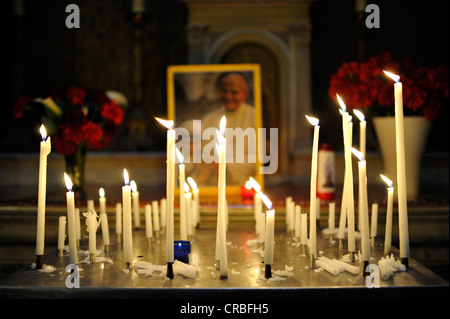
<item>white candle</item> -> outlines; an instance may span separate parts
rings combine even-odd
[[[145,213],[146,231],[146,238],[152,238],[153,236],[152,216],[152,211],[151,213],[152,208],[150,204],[146,204],[145,207]]]
[[[50,153],[51,147],[50,137],[48,137],[44,126],[42,124],[40,129],[42,140],[40,144],[39,176],[38,194],[37,221],[36,246],[36,255],[44,255],[45,237],[45,223],[46,201],[46,192],[47,170],[47,157]]]
[[[221,277],[227,277],[227,262],[226,239],[226,216],[225,218],[226,210],[226,140],[225,135],[226,117],[222,116],[220,123],[220,131],[217,131],[218,142],[216,145],[218,151],[219,157],[218,184],[218,217],[217,221],[216,250],[216,257],[220,262],[220,271]]]
[[[320,128],[318,119],[305,115],[310,123],[314,126],[313,145],[312,149],[311,172],[310,195],[310,254],[317,257],[316,228],[317,219],[316,221],[317,206],[316,196],[317,186],[317,160],[318,152],[319,132]]]
[[[120,203],[116,203],[116,228],[116,234],[122,234],[122,204]]]
[[[69,176],[64,172],[65,181],[67,189],[68,190],[66,194],[67,212],[68,229],[69,237],[69,248],[70,264],[75,264],[78,262],[77,253],[76,235],[75,214],[75,204],[74,193],[72,189],[73,184]]]
[[[301,228],[301,207],[300,205],[296,205],[295,208],[295,237],[299,239],[300,238]]]
[[[261,193],[260,196],[262,200],[266,206],[268,210],[266,212],[266,230],[265,253],[265,265],[272,265],[274,257],[274,235],[275,213],[275,209],[273,209],[272,203],[265,194]]]
[[[75,208],[75,217],[76,223],[75,221],[76,229],[76,238],[78,242],[81,238],[81,223],[80,210],[79,208]],[[76,244],[79,245],[79,242]]]
[[[132,0],[132,5],[131,9],[132,13],[144,13],[145,11],[145,0]]]
[[[380,175],[383,180],[384,180],[388,187],[387,190],[387,200],[386,217],[385,236],[384,253],[385,255],[389,255],[391,251],[392,233],[393,206],[393,201],[394,191],[393,182],[388,178],[381,174]]]
[[[408,223],[407,200],[406,179],[405,146],[404,130],[403,109],[402,84],[400,81],[400,76],[384,71],[385,73],[395,81],[394,87],[395,101],[395,106],[396,150],[397,171],[398,203],[399,227],[399,238],[400,258],[409,258],[410,256]]]
[[[89,212],[83,214],[86,218],[86,223],[89,240],[89,246],[88,244],[89,252],[89,253],[94,255],[95,257],[96,251],[96,234],[98,225],[97,222],[97,213],[93,210],[87,211]]]
[[[359,185],[359,192],[360,196],[359,200],[360,204],[361,230],[361,240],[362,260],[368,262],[370,259],[370,240],[369,229],[368,210],[367,187],[367,183],[366,162],[363,157],[362,153],[352,147],[351,150],[355,155],[358,159]]]
[[[103,245],[105,246],[110,246],[109,228],[107,215],[106,210],[106,203],[105,192],[103,188],[100,188],[99,193],[99,201],[100,213],[101,223],[102,233]]]
[[[360,111],[356,109],[353,110],[354,113],[360,121],[360,135],[359,146],[359,150],[363,155],[365,159],[366,157],[366,127],[367,125],[364,114]]]
[[[337,97],[341,107],[342,120],[344,136],[343,140],[344,140],[345,169],[344,187],[345,197],[345,205],[347,218],[348,236],[348,251],[352,253],[356,252],[355,245],[355,234],[354,211],[353,177],[352,163],[351,156],[351,125],[348,113],[346,111],[346,107],[344,103],[338,94]]]
[[[133,213],[134,227],[136,228],[140,228],[140,208],[139,191],[137,190],[137,186],[135,181],[133,179],[130,183],[131,188],[132,192],[132,201]]]
[[[58,248],[59,250],[63,250],[65,245],[65,241],[66,233],[65,235],[66,223],[66,216],[60,216],[59,219],[58,238]]]
[[[200,220],[199,207],[199,191],[197,185],[195,181],[192,177],[188,177],[187,180],[189,184],[192,189],[193,197],[193,215],[194,221],[195,221],[193,226],[195,227],[199,224]]]
[[[152,210],[153,224],[153,228],[156,234],[160,232],[160,225],[159,214],[158,201],[154,200],[156,201],[152,201]]]
[[[166,185],[166,202],[167,200],[166,213],[166,259],[168,263],[174,263],[174,236],[173,232],[174,224],[173,216],[174,210],[174,200],[175,166],[175,130],[173,129],[174,121],[168,121],[157,118],[154,118],[159,122],[167,128],[167,140]]]
[[[179,174],[179,191],[180,213],[180,240],[187,240],[187,230],[186,207],[186,201],[184,192],[185,178],[185,171],[184,158],[180,151],[176,148],[177,160],[178,158]]]
[[[266,218],[265,214],[262,214],[262,200],[260,195],[261,193],[261,187],[254,178],[250,177],[248,182],[249,182],[251,188],[255,189],[254,200],[254,210],[255,226],[255,230],[258,235],[258,242],[263,243],[266,241]]]
[[[94,202],[91,198],[90,200],[87,200],[87,209],[88,211],[95,210],[95,207]]]
[[[124,169],[124,184],[125,184],[122,188],[122,196],[123,218],[123,237],[124,259],[125,263],[131,263],[133,260],[133,247],[132,234],[131,201],[131,188],[129,184],[129,177],[128,173],[126,169]]]
[[[372,211],[371,218],[371,237],[374,238],[377,236],[377,230],[378,212],[378,205],[377,203],[373,203],[371,213]]]
[[[184,185],[185,189],[185,193],[186,213],[186,220],[187,234],[188,236],[192,236],[193,232],[192,231],[193,220],[192,215],[192,194],[189,190],[189,187],[186,182]]]
[[[291,196],[287,196],[285,200],[285,207],[286,207],[285,211],[285,215],[286,231],[289,231],[290,227],[290,209],[291,205],[289,204],[292,202],[292,198]]]
[[[161,210],[160,208],[161,223],[161,227],[165,228],[166,226],[166,218],[167,206],[167,202],[165,198],[163,198],[160,200],[160,204]]]
[[[330,202],[329,205],[329,211],[328,226],[329,234],[330,236],[334,236],[335,228],[335,202]]]
[[[306,245],[307,243],[308,234],[307,229],[307,216],[306,212],[302,213],[301,214],[301,236],[300,241],[302,245]]]

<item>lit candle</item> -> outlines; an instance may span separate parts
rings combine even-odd
[[[400,81],[400,76],[384,71],[386,75],[387,75],[395,81],[394,87],[395,103],[395,109],[396,149],[397,171],[398,203],[399,227],[399,239],[400,257],[407,268],[408,266],[408,259],[410,256],[408,223],[407,200],[406,179],[405,146],[404,130],[403,109],[402,84]]]
[[[353,177],[351,155],[351,140],[350,121],[348,113],[346,111],[346,106],[338,94],[337,97],[341,108],[343,131],[345,166],[344,188],[345,196],[345,208],[347,217],[348,237],[348,250],[351,255],[353,261],[355,250],[355,234],[354,211]]]
[[[108,220],[106,212],[106,201],[105,192],[103,188],[99,188],[99,202],[101,223],[102,235],[103,243],[105,251],[106,253],[109,249],[110,242],[109,233],[109,229]]]
[[[374,245],[375,239],[377,234],[377,230],[378,212],[378,205],[377,203],[373,203],[371,213],[372,211],[371,218],[371,234],[370,232],[371,238],[371,244]]]
[[[122,204],[120,203],[116,203],[116,222],[115,226],[117,236],[119,241],[122,233]]]
[[[226,140],[225,136],[226,118],[224,115],[220,122],[220,131],[217,132],[218,143],[216,145],[219,156],[218,186],[218,215],[217,222],[216,245],[216,260],[220,260],[220,274],[221,278],[227,278],[227,262],[226,239],[226,199]]]
[[[124,256],[124,260],[127,264],[127,268],[130,268],[131,263],[133,260],[133,252],[132,229],[131,206],[131,188],[129,184],[129,177],[128,173],[126,169],[124,169],[124,184],[125,184],[122,188],[123,225],[123,240]]]
[[[392,233],[393,206],[393,202],[394,190],[393,183],[390,179],[385,176],[381,174],[380,175],[381,177],[388,187],[387,190],[387,202],[386,217],[385,236],[384,253],[385,255],[389,255],[391,251]]]
[[[271,277],[271,265],[273,264],[274,252],[274,235],[275,213],[272,203],[266,195],[260,192],[260,197],[266,206],[268,210],[266,212],[266,229],[265,252],[265,269],[266,267],[265,275],[266,279]]]
[[[360,121],[360,135],[359,146],[359,150],[363,155],[365,159],[366,157],[366,127],[367,125],[364,114],[360,111],[356,109],[353,110],[353,111],[355,115]]]
[[[65,240],[66,234],[65,236],[66,220],[66,216],[60,216],[59,219],[58,238],[58,249],[61,257],[63,256],[63,252],[65,244]]]
[[[137,185],[136,183],[133,179],[130,183],[131,188],[132,192],[132,201],[134,225],[135,228],[140,228],[140,207],[139,192],[137,189]]]
[[[310,197],[310,254],[312,262],[310,267],[315,268],[314,261],[317,255],[316,238],[316,223],[317,203],[316,199],[317,181],[317,159],[318,153],[319,131],[320,128],[318,119],[305,115],[309,122],[314,126],[313,145],[312,149],[311,172]]]
[[[156,201],[152,201],[152,210],[153,224],[153,228],[155,232],[157,238],[159,238],[160,226],[159,214],[158,201],[154,200]]]
[[[178,161],[179,171],[179,190],[180,212],[180,239],[183,240],[187,240],[187,231],[186,208],[186,201],[184,192],[185,178],[185,171],[184,158],[180,151],[176,147],[176,152]]]
[[[41,124],[40,131],[42,139],[40,146],[39,174],[38,194],[37,221],[36,246],[36,269],[42,269],[42,259],[44,254],[45,238],[45,223],[46,201],[46,192],[47,170],[47,157],[50,153],[51,147],[50,137],[47,137],[47,133],[45,127]]]
[[[261,187],[258,183],[254,178],[250,177],[248,182],[255,191],[254,198],[254,210],[255,226],[255,230],[258,235],[258,242],[264,243],[266,239],[266,218],[265,214],[262,214],[262,200],[260,195],[261,193]]]
[[[335,202],[330,202],[329,205],[329,213],[328,224],[329,236],[332,241],[334,235],[335,229]]]
[[[150,204],[146,204],[145,207],[145,217],[146,233],[146,237],[147,239],[151,239],[153,236],[152,215],[152,211],[151,213],[152,208]]]
[[[365,264],[368,264],[370,257],[370,245],[368,211],[367,186],[366,162],[361,152],[353,148],[350,149],[358,159],[359,185],[359,192],[360,196],[359,200],[360,204],[361,230],[361,241],[362,259]],[[365,265],[362,270],[365,271]]]
[[[192,189],[193,197],[193,214],[194,220],[195,222],[193,226],[195,227],[199,224],[200,220],[200,216],[199,209],[200,205],[199,204],[199,192],[198,187],[195,181],[192,177],[188,177],[187,180],[189,184]]]
[[[167,271],[167,277],[173,279],[174,246],[174,233],[173,235],[174,223],[173,217],[174,209],[174,186],[175,178],[174,180],[175,172],[175,131],[173,128],[174,122],[155,118],[159,122],[167,128],[167,137],[166,182],[166,199],[167,203],[166,210],[166,251]]]
[[[73,185],[71,179],[65,172],[64,174],[66,187],[67,189],[66,197],[67,211],[68,230],[69,236],[69,256],[70,264],[76,264],[78,260],[77,257],[76,233],[75,216],[75,204],[74,193],[72,190]]]

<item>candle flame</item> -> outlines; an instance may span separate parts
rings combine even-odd
[[[216,131],[217,138],[218,142],[219,145],[223,145],[225,141],[224,135],[219,131]]]
[[[131,180],[130,185],[133,192],[136,192],[137,190],[137,185],[135,181],[133,180]]]
[[[274,209],[273,208],[272,202],[269,199],[264,193],[259,193],[260,197],[268,209],[270,210]]]
[[[246,181],[245,185],[244,185],[246,189],[250,190],[251,188],[252,190],[252,184],[250,180]]]
[[[197,185],[193,178],[191,177],[187,177],[187,180],[192,189],[195,190],[197,189]]]
[[[105,190],[102,188],[100,188],[99,191],[99,196],[101,197],[105,197]]]
[[[259,193],[261,191],[261,187],[256,180],[252,177],[251,178],[250,176],[249,181],[251,185],[255,190],[255,191]]]
[[[164,120],[160,118],[156,117],[154,117],[156,120],[168,129],[173,129],[174,123],[174,121],[170,120]]]
[[[72,191],[73,184],[69,176],[65,173],[64,174],[65,184],[68,191]]]
[[[396,82],[399,82],[400,78],[400,76],[384,70],[382,71],[389,77]]]
[[[392,188],[393,186],[393,182],[388,178],[382,174],[380,174],[380,176],[387,185],[388,187]]]
[[[354,113],[358,118],[361,122],[365,121],[365,117],[363,113],[360,111],[356,109],[353,110]]]
[[[226,119],[225,115],[223,116],[222,117],[220,121],[220,131],[222,134],[222,136],[225,136],[226,123]]]
[[[184,183],[184,189],[187,194],[188,192],[189,194],[190,190],[188,183]]]
[[[362,152],[359,151],[352,147],[350,147],[350,148],[352,152],[359,160],[359,161],[363,161],[364,160],[364,156]]]
[[[338,101],[342,110],[345,112],[347,111],[347,108],[344,102],[341,97],[337,94],[336,94]]]
[[[178,148],[174,149],[176,150],[176,153],[179,164],[183,164],[184,162],[184,158],[182,154],[179,150]]]
[[[43,141],[45,141],[47,137],[47,132],[44,125],[42,124],[40,127],[40,133]]]
[[[319,123],[319,119],[305,115],[305,116],[310,123],[315,126],[317,126]]]
[[[128,173],[126,169],[124,169],[124,174],[123,172],[124,177],[124,181],[125,185],[127,185],[128,187],[129,183],[129,177]]]

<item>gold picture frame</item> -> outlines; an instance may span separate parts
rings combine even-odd
[[[192,140],[200,137],[193,133],[193,126],[207,122],[213,118],[212,113],[216,114],[218,109],[225,109],[224,103],[218,104],[219,98],[218,83],[230,74],[236,75],[235,79],[239,81],[238,76],[242,76],[248,86],[248,97],[244,102],[249,113],[226,112],[228,125],[228,118],[235,115],[239,119],[236,123],[244,122],[244,118],[253,118],[256,152],[252,158],[253,160],[243,164],[237,163],[233,167],[227,156],[227,196],[239,196],[241,188],[249,177],[253,177],[264,191],[264,178],[261,172],[262,164],[258,155],[262,150],[262,137],[258,128],[262,128],[262,106],[261,83],[261,72],[259,64],[210,64],[208,65],[179,65],[169,66],[167,70],[167,89],[168,119],[174,121],[174,127],[193,135]],[[197,161],[193,160],[194,152],[191,141],[190,147],[192,152],[189,153],[190,170],[186,167],[186,179],[197,168],[201,180],[205,174],[201,173],[214,169],[214,165],[205,170]],[[209,183],[204,180],[199,181],[194,178],[202,196],[217,196],[217,183]],[[244,164],[247,170],[245,172],[255,172],[247,177],[244,172],[240,181],[236,176],[236,182],[228,178],[232,170],[235,176],[239,170],[244,168]],[[202,126],[202,157],[201,161],[203,164],[203,149],[205,126]],[[216,120],[212,126],[218,129],[220,120]],[[245,135],[246,143],[250,145],[250,137]],[[247,144],[247,148],[255,150]],[[229,145],[227,140],[227,154]],[[197,156],[199,152],[196,147]],[[241,110],[245,109],[242,105]],[[233,129],[227,125],[227,128]]]

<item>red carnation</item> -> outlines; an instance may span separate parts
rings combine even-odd
[[[76,86],[69,86],[67,90],[67,97],[72,104],[75,105],[82,105],[84,104],[84,100],[86,96],[86,92],[84,89],[75,87]]]
[[[101,114],[106,120],[110,121],[116,125],[119,125],[122,121],[124,116],[124,112],[122,108],[117,104],[113,101],[111,100],[107,103],[102,104],[101,109]]]
[[[102,148],[103,146],[102,139],[103,141],[103,131],[100,125],[96,123],[89,121],[84,124],[81,129],[83,139],[87,142],[89,151],[90,150],[98,150]]]

